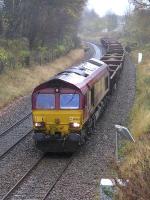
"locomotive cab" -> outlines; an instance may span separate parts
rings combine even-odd
[[[60,145],[67,141],[77,145],[80,141],[80,131],[83,125],[83,115],[84,97],[80,90],[76,88],[70,86],[69,88],[64,87],[64,85],[61,81],[57,80],[57,87],[53,84],[56,80],[44,88],[40,88],[34,91],[32,97],[32,111],[33,119],[34,139],[37,146],[41,149],[45,148],[43,144],[49,142],[53,144],[49,144],[52,152],[52,145],[56,142],[59,146],[60,151]],[[54,151],[56,151],[56,143],[55,146]],[[48,151],[47,148],[43,151]],[[63,146],[63,151],[65,150]]]

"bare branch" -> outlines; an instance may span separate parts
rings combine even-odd
[[[129,0],[130,3],[132,3],[136,6],[140,6],[142,9],[142,7],[145,8],[150,8],[150,0]]]

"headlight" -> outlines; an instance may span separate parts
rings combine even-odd
[[[70,123],[70,128],[79,128],[80,126],[80,124],[75,122],[76,123]]]
[[[43,122],[37,122],[34,124],[36,128],[41,128],[45,127],[45,123]]]

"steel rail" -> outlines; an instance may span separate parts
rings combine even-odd
[[[2,199],[3,200],[8,200],[10,196],[13,192],[13,191],[17,189],[23,180],[34,170],[43,159],[45,156],[45,154],[43,154],[43,156],[34,164],[33,165],[25,174],[18,182],[14,185]]]
[[[14,124],[10,127],[0,134],[0,138],[4,135],[6,134],[12,129],[18,126],[19,125],[31,115],[33,113],[30,113],[28,114],[20,120]]]
[[[5,156],[18,144],[23,140],[30,134],[33,132],[33,129],[28,132],[20,139],[13,145],[1,155],[0,154],[0,159],[1,159]]]
[[[68,162],[59,176],[56,180],[51,187],[47,192],[43,198],[42,199],[42,200],[46,200],[47,198],[53,190],[56,185],[60,180],[65,172],[68,168],[72,162],[74,158],[72,157]]]

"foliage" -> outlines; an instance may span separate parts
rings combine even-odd
[[[103,18],[103,19],[105,23],[105,25],[108,31],[111,31],[115,29],[116,28],[117,28],[118,23],[118,19],[117,15],[111,12],[108,12]]]
[[[24,58],[25,57],[29,57],[30,56],[30,52],[27,50],[23,50],[21,51],[20,52],[20,57]]]
[[[127,38],[129,41],[133,42],[137,42],[139,45],[140,46],[146,45],[150,40],[150,22],[149,24],[150,16],[150,10],[146,9],[138,10],[140,9],[135,9],[135,10],[131,12],[132,11],[127,12],[125,18],[124,32],[123,36]]]
[[[82,16],[79,28],[79,33],[85,37],[90,36],[88,35],[92,36],[91,35],[95,38],[95,37],[97,34],[99,38],[100,36],[101,33],[105,33],[110,31],[114,31],[117,27],[118,26],[118,22],[119,16],[111,12],[108,12],[105,16],[101,17],[93,10],[91,10],[85,9],[82,15]]]
[[[134,6],[135,4],[135,8],[138,9],[150,9],[150,0],[130,0],[130,1]]]
[[[46,0],[43,1],[39,0],[16,0],[12,1],[8,0],[4,0],[3,14],[4,22],[3,20],[4,26],[4,35],[8,38],[24,37],[28,39],[29,43],[30,49],[32,49],[38,46],[43,46],[50,44],[50,45],[57,40],[62,41],[67,34],[73,38],[77,31],[77,26],[78,22],[85,0],[75,0],[77,1],[69,0],[71,1],[63,0],[54,0],[56,1]]]
[[[23,65],[21,66],[29,65],[29,60],[27,63],[27,57],[29,57],[30,53],[30,51],[28,49],[28,44],[27,40],[23,39],[16,39],[12,40],[8,39],[7,40],[3,38],[4,39],[0,39],[0,46],[2,46],[3,51],[2,50],[1,53],[1,68],[0,72],[5,71],[8,69],[17,67]],[[2,63],[2,52],[3,52],[3,58],[5,55],[5,61],[4,59]]]
[[[85,9],[85,11],[83,13],[82,18],[80,24],[79,32],[81,33],[88,34],[93,34],[94,32],[98,32],[104,28],[104,23],[102,23],[102,21],[98,15],[96,14],[94,10],[91,10],[91,11],[87,9]]]
[[[135,136],[138,136],[144,133],[148,133],[150,129],[150,87],[150,71],[149,50],[148,51],[147,49],[142,51],[144,56],[143,61],[142,63],[137,66],[137,79],[136,96],[134,105],[132,111],[130,115],[130,128],[132,132],[133,132]],[[137,55],[137,52],[134,54]]]
[[[8,54],[6,50],[2,48],[0,48],[0,61],[3,62],[7,60],[8,58]]]
[[[8,66],[10,59],[11,61],[12,55],[11,53],[6,51],[4,48],[0,48],[0,73],[4,71],[4,68]]]
[[[140,199],[145,200],[149,199],[150,195],[150,189],[149,191],[150,185],[150,141],[149,143],[150,138],[150,134],[148,134],[138,139],[134,145],[128,147],[126,154],[127,154],[124,161],[118,165],[115,166],[115,170],[120,178],[126,182],[125,186],[122,186],[118,184],[117,185],[119,189],[119,193],[117,199],[122,200],[126,199],[127,200],[135,200]]]
[[[17,66],[29,66],[33,63],[38,63],[40,64],[48,62],[59,56],[64,54],[79,44],[77,39],[78,25],[79,19],[84,5],[87,0],[69,0],[54,0],[56,1],[48,0],[12,0],[14,1],[7,0],[3,0],[3,4],[1,4],[0,11],[0,45],[10,54],[14,56],[9,61],[7,67],[10,66],[10,68]],[[6,65],[4,62],[2,67],[6,69]]]
[[[109,186],[104,186],[103,185],[102,190],[106,197],[108,197],[112,199],[113,197],[113,188],[112,188]]]

